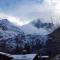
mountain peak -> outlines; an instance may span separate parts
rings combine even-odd
[[[40,28],[42,24],[41,20],[39,19],[36,20],[31,23],[37,28]]]
[[[3,19],[1,20],[8,21],[8,19],[7,19]]]
[[[1,19],[0,22],[0,28],[3,30],[7,30],[11,31],[20,32],[20,28],[17,26],[16,26],[13,24],[7,19]]]
[[[0,22],[0,24],[8,24],[9,23],[8,19],[1,19]]]

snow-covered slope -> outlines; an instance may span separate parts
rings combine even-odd
[[[0,40],[3,39],[14,38],[14,36],[16,36],[21,33],[22,33],[22,32],[19,27],[15,26],[6,19],[2,19],[1,21],[0,19]]]
[[[43,34],[47,34],[49,32],[43,28],[38,29],[32,25],[28,24],[26,25],[22,27],[21,26],[21,31],[22,29],[25,33],[26,34],[39,34],[39,35]]]
[[[18,35],[16,34],[18,33],[11,31],[6,31],[0,30],[0,41],[3,40],[10,39],[8,38],[13,38]]]
[[[54,24],[52,23],[42,23],[42,22],[38,20],[36,21],[34,23],[34,21],[29,24],[24,25],[21,27],[20,28],[21,30],[25,32],[25,34],[32,34],[43,35],[47,35],[51,33],[54,29]]]
[[[0,19],[0,51],[11,53],[10,52],[14,53],[11,51],[15,51],[13,50],[16,49],[17,43],[17,36],[19,36],[19,40],[19,42],[21,38],[20,38],[23,33],[20,29],[20,28],[16,26],[11,23],[6,19],[2,19],[1,21]],[[19,35],[19,34],[20,34],[21,35]]]

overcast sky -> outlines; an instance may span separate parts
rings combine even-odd
[[[58,22],[59,21],[60,17],[60,0],[0,0],[0,19],[3,18],[8,18],[9,20],[10,21],[18,25],[22,25],[26,24],[35,19],[40,18],[40,19],[48,22],[51,21],[51,16],[54,21],[54,23]],[[57,20],[58,18],[58,21]]]

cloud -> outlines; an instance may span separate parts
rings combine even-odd
[[[21,26],[25,24],[28,24],[30,22],[28,21],[24,21],[18,17],[18,18],[13,16],[7,15],[3,13],[0,13],[0,20],[7,18],[10,22],[16,25]]]
[[[2,14],[0,14],[0,16],[3,14],[6,17],[6,16],[11,18],[9,18],[12,22],[16,21],[15,22],[18,21],[19,22],[20,21],[21,22],[22,21],[22,23],[17,23],[19,25],[20,24],[20,25],[24,25],[25,23],[32,21],[32,20],[39,18],[45,21],[47,21],[50,22],[51,21],[51,17],[53,17],[54,20],[54,24],[57,20],[55,20],[60,18],[59,15],[60,15],[60,8],[59,7],[60,7],[60,1],[59,0],[2,0],[0,1],[0,11]],[[59,18],[57,18],[57,15]],[[15,20],[17,20],[15,21]],[[24,22],[26,22],[24,23]],[[12,17],[13,17],[13,18]],[[12,20],[13,20],[13,21]],[[58,23],[58,22],[57,23]]]

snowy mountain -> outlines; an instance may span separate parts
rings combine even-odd
[[[52,23],[44,23],[39,20],[35,20],[37,21],[32,21],[31,23],[24,25],[21,27],[20,28],[21,30],[25,32],[25,34],[30,34],[43,35],[47,35],[51,33],[54,29],[54,24]]]
[[[3,27],[3,29],[11,31],[20,32],[20,29],[16,26],[15,26],[6,19],[2,19],[1,21],[0,19],[0,27]]]
[[[18,33],[22,33],[22,31],[26,34],[31,34],[35,35],[33,34],[40,35],[47,35],[53,31],[54,29],[54,24],[52,23],[44,23],[39,19],[33,21],[28,24],[21,26],[20,27],[20,28],[16,26],[15,26],[6,19],[2,19],[1,21],[0,19],[0,31],[2,27],[3,31],[4,30],[12,31]]]
[[[19,27],[15,26],[6,19],[2,19],[1,21],[0,19],[0,41],[3,40],[9,39],[10,38],[14,38],[19,34],[23,34],[23,33],[20,29]]]
[[[48,36],[47,35],[50,34],[54,30],[54,24],[53,23],[43,23],[43,22],[41,22],[40,20],[33,21],[28,24],[19,27],[16,26],[11,23],[7,19],[2,19],[2,20],[0,20],[0,51],[3,51],[3,52],[8,52],[8,53],[21,53],[22,51],[19,50],[19,49],[25,49],[28,50],[29,48],[28,47],[31,47],[32,50],[33,50],[33,46],[35,46],[36,49],[37,49],[43,46],[45,44],[46,40],[48,40]],[[34,49],[35,52],[37,51]],[[37,47],[37,46],[39,46]],[[33,52],[33,51],[32,52]]]
[[[22,37],[23,33],[20,29],[20,28],[16,26],[11,23],[6,19],[2,19],[1,21],[0,19],[0,51],[8,52],[12,52],[13,54],[12,50],[13,52],[15,48],[16,50],[17,42],[18,37],[20,42],[21,38],[21,35]]]

